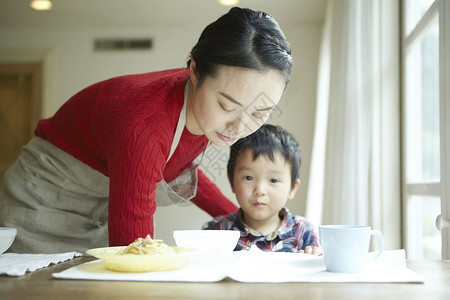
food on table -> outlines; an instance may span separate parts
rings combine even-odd
[[[132,243],[128,246],[118,251],[117,255],[131,254],[138,255],[161,255],[174,254],[177,252],[172,248],[170,247],[161,240],[157,239],[152,239],[149,234],[144,238],[138,238]]]

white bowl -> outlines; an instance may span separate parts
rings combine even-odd
[[[240,231],[228,230],[177,230],[173,232],[173,236],[178,247],[194,248],[201,251],[228,252],[232,252],[235,248],[237,244],[240,237]]]
[[[12,244],[14,240],[17,233],[17,229],[15,228],[4,227],[0,227],[0,254],[4,253]]]

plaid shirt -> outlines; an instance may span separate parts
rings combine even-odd
[[[285,252],[297,252],[307,246],[318,247],[318,240],[312,224],[304,218],[300,216],[293,216],[285,206],[280,212],[280,217],[283,221],[278,231],[266,236],[259,233],[246,226],[242,219],[242,210],[241,208],[235,213],[224,216],[219,216],[208,222],[203,225],[202,229],[207,230],[237,230],[241,231],[241,236],[237,245],[234,251],[243,250],[248,250],[252,245],[256,245],[260,249],[264,251]]]

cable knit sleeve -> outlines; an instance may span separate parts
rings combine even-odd
[[[111,151],[111,156],[108,160],[110,183],[109,216],[108,220],[110,246],[127,245],[139,237],[144,237],[149,233],[152,237],[154,233],[153,215],[156,209],[155,196],[156,184],[164,178],[162,174],[165,163],[165,154],[168,150],[169,140],[168,136],[160,133],[165,131],[159,128],[154,128],[155,124],[141,122],[124,128],[115,147],[115,151]]]
[[[227,215],[236,212],[237,206],[226,197],[223,194],[214,183],[212,183],[208,177],[198,168],[198,177],[197,194],[195,198],[191,200],[194,203],[200,208],[205,211],[213,217],[216,217],[220,215]]]

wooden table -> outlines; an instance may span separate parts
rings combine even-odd
[[[408,267],[425,278],[425,284],[348,283],[286,283],[276,284],[242,283],[229,280],[213,283],[126,282],[106,281],[70,280],[53,279],[52,273],[59,272],[82,263],[93,260],[93,257],[78,257],[66,262],[55,265],[18,277],[11,277],[0,274],[0,299],[60,299],[65,300],[76,299],[80,300],[95,299],[225,299],[301,299],[309,300],[320,299],[355,299],[359,300],[374,299],[393,299],[397,300],[406,299],[410,300],[417,299],[425,300],[450,299],[450,261],[436,260],[407,260]]]

